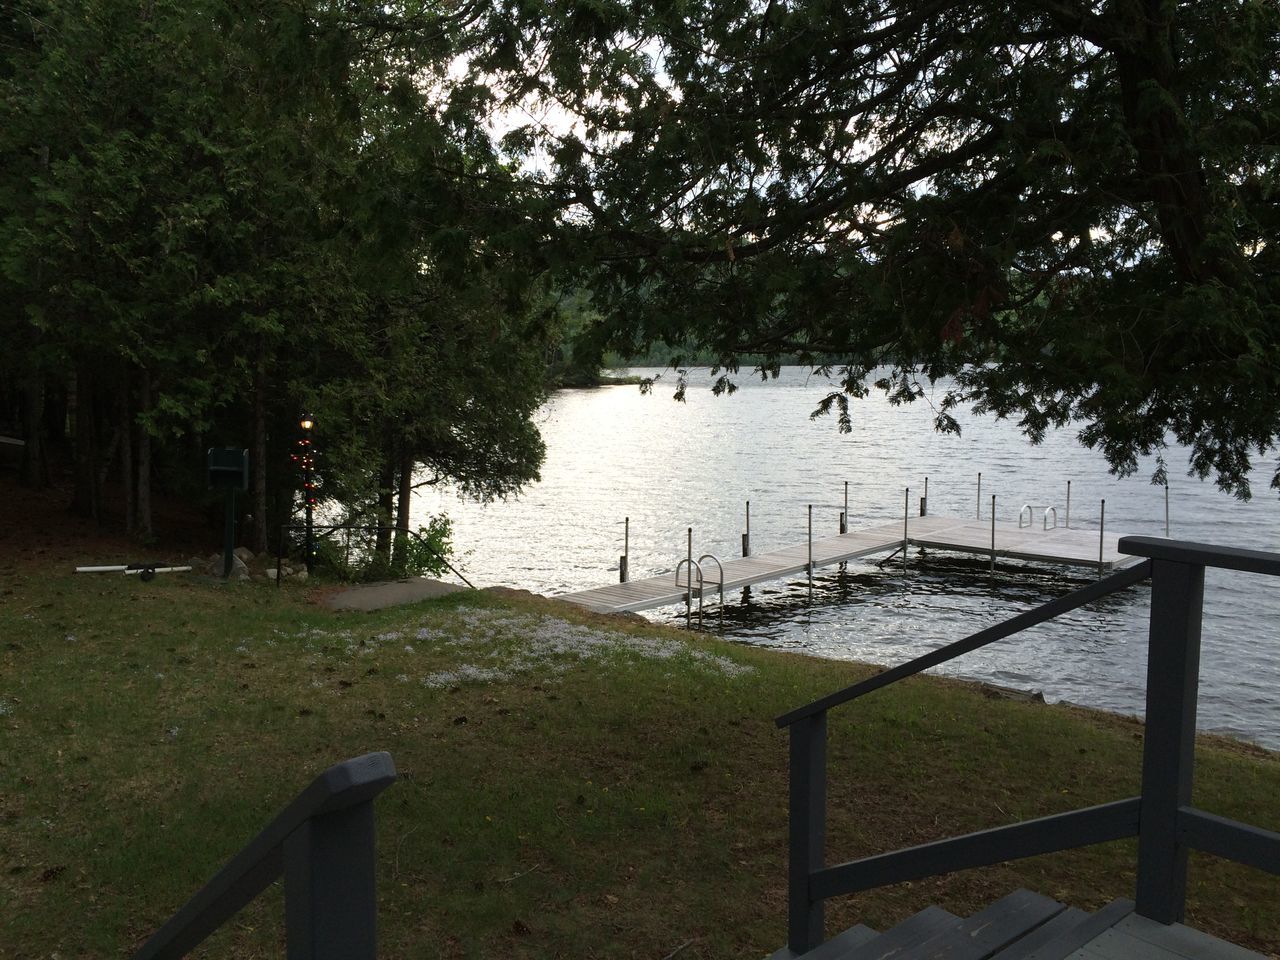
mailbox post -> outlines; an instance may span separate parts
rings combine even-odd
[[[224,553],[223,578],[229,577],[232,565],[235,534],[235,495],[237,491],[247,491],[249,479],[248,450],[240,448],[208,448],[208,468],[210,489],[223,489],[225,498]]]

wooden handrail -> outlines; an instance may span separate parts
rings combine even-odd
[[[1126,554],[1201,566],[1235,570],[1273,576],[1280,576],[1280,554],[1263,551],[1186,541],[1173,541],[1168,539],[1139,536],[1125,536],[1118,541],[1118,551]]]
[[[375,752],[344,761],[325,770],[157,931],[134,956],[134,960],[177,960],[190,952],[252,900],[291,866],[288,862],[306,860],[309,867],[316,847],[323,847],[329,859],[322,867],[334,866],[334,836],[342,838],[336,859],[343,859],[348,870],[352,865],[372,867],[372,800],[395,781],[396,774],[390,753]],[[350,896],[348,910],[368,912],[370,897]],[[350,916],[353,929],[371,929],[372,916]],[[289,922],[290,939],[303,935],[304,923]],[[286,896],[297,902],[300,891],[286,890]],[[317,952],[297,955],[319,956]]]
[[[781,728],[853,700],[873,691],[1039,624],[1147,579],[1151,570],[1151,561],[1144,561],[1043,605],[898,666],[884,671],[870,678],[828,695],[778,717],[775,722]]]
[[[1188,851],[1195,848],[1280,875],[1280,834],[1201,811],[1190,805],[1205,568],[1212,567],[1280,577],[1280,554],[1146,537],[1124,537],[1119,542],[1120,552],[1147,558],[1141,564],[779,717],[778,726],[790,726],[790,838],[788,947],[799,957],[823,942],[823,901],[830,897],[890,883],[1131,836],[1138,835],[1136,913],[1167,924],[1183,919]],[[830,868],[824,866],[827,710],[908,676],[1052,618],[1149,577],[1152,585],[1141,797],[865,858]]]

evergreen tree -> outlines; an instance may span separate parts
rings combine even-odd
[[[1246,497],[1251,457],[1274,450],[1280,422],[1280,203],[1280,6],[1269,0],[1005,0],[891,0],[662,3],[501,4],[484,21],[472,63],[474,83],[500,76],[502,97],[541,119],[510,131],[509,149],[551,161],[544,183],[562,206],[566,238],[576,241],[604,323],[598,340],[627,354],[658,342],[696,344],[733,372],[745,354],[763,354],[766,373],[782,354],[836,359],[844,389],[824,403],[848,427],[848,400],[876,381],[897,402],[921,396],[924,382],[948,378],[937,426],[956,430],[950,410],[963,399],[1019,422],[1033,441],[1051,427],[1081,422],[1083,442],[1101,449],[1122,475],[1173,438],[1191,448],[1191,469]]]

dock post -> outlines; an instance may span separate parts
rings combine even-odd
[[[813,552],[812,554],[813,538],[812,503],[808,507],[808,561],[807,565],[808,575],[808,583],[810,594],[812,594],[813,584]]]
[[[924,494],[920,500],[920,516],[923,517],[927,516],[928,486],[928,478],[926,475],[924,485]]]
[[[981,518],[981,493],[982,473],[978,472],[977,489],[977,502],[976,517],[979,521]]]
[[[742,554],[744,558],[750,556],[750,500],[746,501],[746,528],[742,538]]]
[[[1066,505],[1066,512],[1065,525],[1069,530],[1071,495],[1071,481],[1067,480]]]
[[[1100,513],[1099,542],[1099,554],[1098,567],[1099,577],[1103,574],[1105,568],[1103,559],[1104,553],[1105,508],[1105,498],[1101,500]]]
[[[842,535],[848,533],[847,522],[847,516],[846,512],[841,512],[839,516],[839,533]]]
[[[994,573],[996,557],[996,495],[991,495],[991,547],[990,570]]]
[[[907,570],[908,562],[907,554],[908,548],[908,530],[910,498],[910,489],[908,486],[904,493],[904,518],[902,548],[904,574]]]
[[[624,553],[620,558],[620,563],[619,570],[621,583],[628,583],[629,575],[629,516],[624,519]]]
[[[1169,504],[1169,490],[1167,478],[1166,478],[1164,486],[1165,512],[1165,532],[1166,538],[1170,538]]]
[[[691,629],[692,621],[692,573],[693,569],[692,552],[692,527],[687,528],[687,540],[688,546],[687,557],[688,561],[687,572],[687,581],[688,587],[686,595],[687,605],[687,629]]]

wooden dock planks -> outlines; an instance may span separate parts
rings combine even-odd
[[[815,569],[898,549],[903,544],[904,524],[899,520],[811,541],[744,558],[723,560],[725,592],[806,572],[811,551]],[[1099,566],[1099,533],[1061,528],[1046,531],[997,522],[995,526],[995,557],[1074,565]],[[633,612],[686,602],[685,576],[678,585],[672,572],[661,576],[604,586],[561,595],[557,597],[599,612]],[[907,519],[907,541],[914,546],[992,556],[992,527],[989,521],[932,516]],[[1118,551],[1119,535],[1106,535],[1102,541],[1101,568],[1112,569],[1136,561]],[[703,597],[715,597],[720,591],[719,570],[711,563],[704,570]]]

